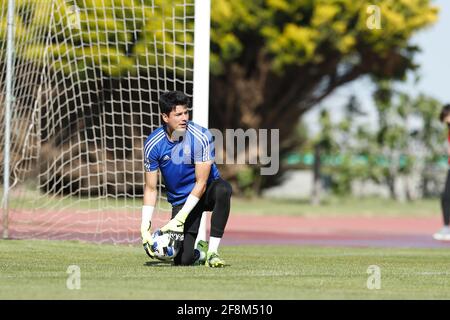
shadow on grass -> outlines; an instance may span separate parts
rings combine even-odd
[[[154,261],[149,261],[145,262],[144,266],[151,267],[170,267],[174,266],[173,262],[171,261],[163,261],[158,260]]]
[[[144,266],[149,267],[205,267],[205,265],[191,265],[183,266],[181,265],[175,266],[172,261],[161,261],[157,260],[159,261],[149,261],[145,262]],[[220,268],[208,268],[211,269],[220,269],[224,268],[231,267],[231,264],[227,264]]]

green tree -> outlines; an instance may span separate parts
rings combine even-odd
[[[381,0],[377,1],[349,0],[258,0],[252,1],[216,0],[212,2],[211,65],[210,126],[217,128],[280,128],[280,151],[282,156],[297,146],[299,142],[293,138],[298,118],[339,87],[367,74],[375,79],[403,79],[408,71],[415,69],[414,56],[419,48],[411,44],[410,39],[414,33],[430,25],[436,20],[438,9],[428,1],[417,0],[403,1]],[[366,10],[373,2],[381,9],[381,29],[369,29],[366,22],[370,17]],[[268,176],[268,182],[273,180]]]
[[[352,95],[344,106],[343,119],[337,122],[331,121],[330,115],[334,109],[323,110],[319,119],[320,126],[319,133],[315,138],[308,140],[301,152],[312,152],[315,146],[324,146],[316,149],[313,170],[316,183],[325,176],[329,178],[331,191],[338,195],[349,195],[352,191],[352,184],[355,180],[370,181],[387,186],[391,197],[398,200],[413,200],[411,179],[413,174],[419,174],[421,179],[422,196],[435,195],[440,178],[444,169],[439,164],[445,156],[446,129],[439,119],[442,103],[435,99],[421,93],[416,96],[399,90],[390,82],[381,81],[373,94],[377,118],[375,127],[364,121],[366,114],[360,110],[360,103]],[[313,203],[320,203],[320,189],[316,185],[311,199]],[[404,194],[396,189],[396,184],[401,178],[404,183]]]
[[[376,140],[373,146],[372,155],[378,157],[378,165],[382,166],[381,176],[372,176],[377,180],[379,179],[386,183],[389,189],[392,198],[396,200],[399,196],[396,187],[396,182],[400,175],[410,175],[414,160],[413,150],[411,150],[412,132],[408,124],[414,114],[410,96],[404,93],[394,90],[391,83],[385,81],[380,83],[378,88],[374,94],[374,100],[378,114],[378,128],[376,134]]]
[[[112,77],[121,77],[128,73],[145,72],[156,68],[165,69],[168,74],[177,72],[177,68],[185,65],[184,55],[186,47],[188,56],[193,54],[192,46],[183,47],[183,42],[193,43],[192,34],[184,32],[164,32],[165,26],[170,23],[170,30],[185,30],[184,23],[193,26],[193,19],[168,19],[174,9],[176,16],[193,16],[193,6],[176,6],[185,3],[181,0],[155,0],[151,1],[129,0],[88,0],[82,1],[66,0],[16,0],[15,38],[17,44],[31,41],[35,44],[17,52],[18,58],[37,60],[37,52],[46,52],[55,58],[56,63],[50,67],[69,74],[79,70],[83,72],[90,67]],[[80,23],[79,29],[71,29],[71,7],[75,4],[79,7]],[[6,18],[0,23],[0,41],[6,40]],[[171,59],[157,59],[165,53],[171,53]],[[48,42],[46,37],[49,33],[56,35],[52,42]],[[7,9],[7,0],[0,0],[1,7]],[[29,40],[29,34],[38,36],[34,39]],[[79,74],[85,79],[90,74]],[[180,69],[182,73],[190,71]],[[42,64],[44,60],[37,61]]]
[[[444,134],[443,125],[439,123],[438,116],[442,105],[435,99],[421,94],[415,97],[408,93],[397,90],[390,81],[378,82],[378,86],[373,95],[377,116],[377,124],[375,130],[370,130],[365,125],[353,126],[354,130],[350,130],[346,119],[352,119],[349,114],[341,123],[335,135],[344,137],[339,144],[340,154],[343,158],[340,164],[332,168],[332,180],[344,191],[349,191],[349,185],[354,179],[371,180],[379,184],[385,184],[388,188],[393,199],[413,200],[410,180],[412,173],[420,173],[422,181],[422,195],[429,195],[428,185],[436,182],[436,164],[442,156],[443,146],[446,140]],[[398,179],[403,179],[406,194],[401,194],[396,188]]]
[[[315,204],[320,203],[320,185],[324,178],[328,179],[330,188],[333,193],[339,195],[349,195],[352,191],[352,182],[356,179],[367,179],[369,176],[368,171],[369,171],[365,146],[367,143],[368,129],[365,124],[356,124],[356,121],[367,115],[361,109],[361,105],[355,96],[350,96],[348,101],[343,107],[342,119],[336,122],[331,120],[331,115],[337,112],[337,107],[329,108],[321,112],[319,120],[319,132],[317,136],[308,143],[313,145],[314,154],[313,175],[313,191],[311,202]]]
[[[311,199],[311,203],[315,205],[320,204],[322,196],[323,158],[328,156],[332,156],[337,147],[334,139],[335,127],[332,121],[331,116],[329,111],[325,109],[321,111],[319,118],[319,125],[320,127],[318,135],[312,140],[314,157],[313,168],[313,179]]]
[[[331,187],[334,193],[341,195],[349,195],[352,191],[352,183],[356,178],[361,178],[368,169],[367,163],[360,149],[362,141],[358,140],[362,131],[363,133],[366,127],[362,124],[356,125],[356,121],[366,115],[362,110],[359,102],[356,97],[352,95],[344,106],[343,118],[338,123],[334,125],[334,130],[333,134],[335,147],[333,153],[335,161],[328,166],[327,173],[331,178]]]
[[[415,115],[421,122],[421,128],[413,133],[413,137],[418,143],[421,153],[421,164],[422,193],[425,197],[435,195],[435,191],[431,189],[431,185],[437,185],[435,170],[436,166],[442,158],[447,156],[445,151],[447,140],[447,131],[445,127],[439,120],[439,115],[443,104],[434,98],[421,93],[410,103],[412,103]]]

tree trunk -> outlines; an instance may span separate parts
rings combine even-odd
[[[395,184],[396,180],[394,176],[391,176],[387,177],[387,185],[389,189],[391,199],[395,200],[399,199],[398,198],[396,191]]]
[[[314,205],[320,205],[322,187],[321,182],[321,149],[319,145],[320,144],[316,144],[314,148],[314,155],[313,176],[313,182],[311,200],[311,204]]]
[[[412,202],[413,200],[413,196],[411,190],[410,180],[408,175],[405,175],[403,179],[404,179],[405,187],[405,198],[407,202]]]
[[[337,74],[337,67],[342,57],[337,53],[318,65],[312,65],[293,66],[282,75],[273,72],[271,68],[271,58],[261,49],[256,55],[251,56],[252,61],[247,63],[240,61],[239,63],[233,62],[226,66],[227,73],[220,75],[213,75],[210,82],[211,86],[209,122],[210,127],[223,131],[230,128],[246,130],[250,128],[259,129],[279,129],[279,147],[280,161],[287,154],[300,146],[302,142],[294,133],[302,115],[340,86],[353,80],[370,71],[366,64],[348,68],[345,73]],[[278,184],[282,180],[286,168],[281,166],[276,176],[265,176],[261,178],[261,183],[254,184],[258,189]],[[233,169],[223,168],[229,180],[234,180]],[[260,193],[260,189],[255,192]]]

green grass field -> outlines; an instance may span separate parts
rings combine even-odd
[[[0,299],[195,299],[230,299],[234,300],[251,299],[450,299],[450,272],[448,266],[450,251],[445,249],[334,248],[291,246],[223,246],[221,252],[231,266],[221,269],[213,269],[202,266],[190,267],[175,267],[170,264],[149,260],[140,246],[125,246],[101,245],[69,241],[13,240],[0,240]],[[79,266],[81,273],[81,289],[69,290],[66,285],[69,275],[66,271],[71,264]],[[378,265],[381,271],[381,288],[373,290],[367,288],[368,275],[367,270],[370,265]]]
[[[0,299],[224,299],[450,299],[450,273],[448,266],[450,251],[446,249],[333,248],[306,246],[222,246],[221,253],[231,266],[217,270],[204,267],[174,267],[166,263],[149,260],[140,246],[101,245],[72,241],[0,240]],[[399,217],[440,216],[439,199],[427,199],[404,203],[378,198],[328,198],[318,207],[301,200],[247,199],[232,197],[232,213],[246,215],[286,215],[312,217],[336,216]],[[73,200],[54,198],[44,199],[34,194],[29,194],[25,197],[12,198],[11,207],[33,208],[50,207],[72,208]],[[135,210],[142,204],[140,199],[111,199],[77,202],[83,208],[105,208],[109,210]],[[66,271],[70,265],[78,265],[81,271],[81,290],[70,290],[65,286],[69,275]],[[370,265],[378,265],[381,271],[381,290],[368,290],[367,285],[368,275],[367,270]]]

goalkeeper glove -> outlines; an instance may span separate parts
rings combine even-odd
[[[155,253],[154,253],[152,245],[148,242],[144,243],[143,242],[143,246],[145,251],[150,258],[154,259],[155,257]]]
[[[149,230],[150,230],[151,223],[150,222],[148,230],[143,232],[141,229],[142,242],[144,249],[147,254],[150,258],[155,258],[155,255],[152,247],[154,242]]]
[[[154,208],[153,206],[146,206],[144,205],[142,209],[141,233],[143,247],[147,254],[152,258],[154,258],[154,254],[152,250],[153,240],[152,236],[150,232],[151,224],[151,220]]]
[[[164,233],[183,233],[184,229],[184,221],[176,219],[178,218],[176,217],[172,219],[165,225],[159,229]]]
[[[165,225],[160,229],[164,233],[169,233],[182,234],[184,230],[184,224],[189,214],[192,210],[197,204],[199,200],[195,195],[190,194],[187,199],[181,210],[177,214],[174,218],[173,218]]]

